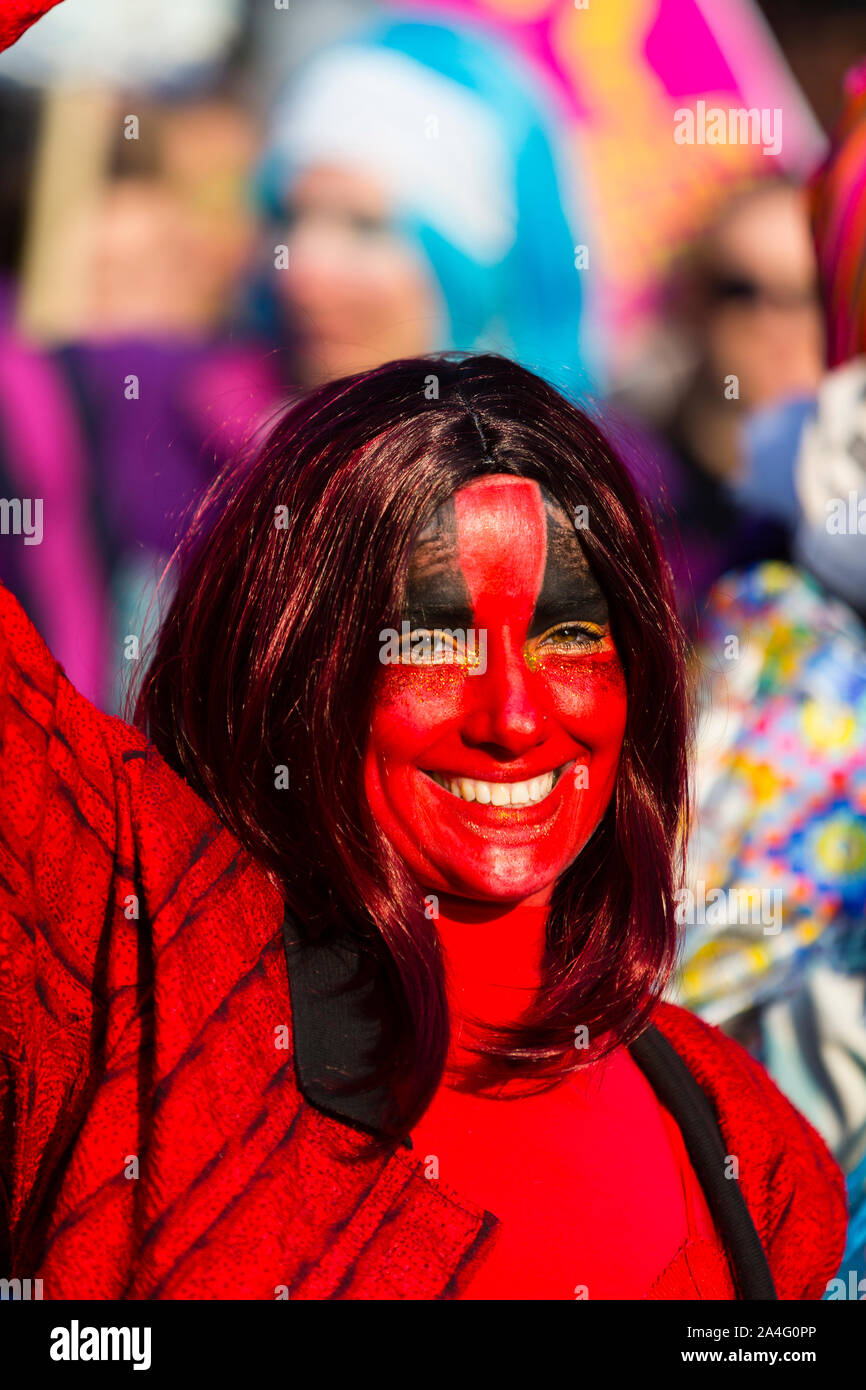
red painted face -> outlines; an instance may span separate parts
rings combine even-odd
[[[607,606],[566,513],[536,482],[509,475],[489,475],[460,490],[437,513],[418,538],[411,557],[400,656],[382,634],[382,659],[365,762],[365,790],[374,818],[424,889],[488,901],[518,902],[547,892],[581,851],[602,818],[614,788],[626,717],[625,677],[610,632]]]

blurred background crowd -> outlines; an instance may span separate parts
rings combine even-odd
[[[0,496],[43,500],[42,542],[0,536],[0,578],[18,594],[77,687],[108,711],[122,710],[131,656],[152,631],[171,577],[157,587],[192,504],[223,462],[254,443],[297,390],[404,355],[451,348],[500,350],[595,404],[659,519],[691,643],[699,708],[694,825],[688,872],[696,909],[686,916],[682,961],[672,996],[744,1042],[824,1136],[849,1176],[853,1225],[844,1267],[866,1276],[866,199],[866,9],[856,0],[796,0],[410,0],[398,8],[359,0],[139,0],[134,14],[114,0],[64,0],[0,59]],[[715,140],[706,115],[721,108],[775,113],[781,139]],[[772,895],[780,914],[753,910]]]

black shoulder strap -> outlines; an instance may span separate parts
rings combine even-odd
[[[776,1300],[777,1295],[766,1255],[737,1180],[725,1177],[725,1146],[712,1104],[680,1055],[657,1028],[651,1027],[628,1049],[661,1101],[679,1125],[686,1148],[704,1192],[709,1208],[729,1255],[740,1298],[747,1301]]]

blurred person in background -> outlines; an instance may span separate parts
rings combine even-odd
[[[693,897],[685,899],[683,960],[673,997],[741,1041],[763,1063],[783,1091],[823,1135],[848,1176],[852,1237],[840,1273],[866,1272],[866,1250],[858,1233],[866,1219],[866,634],[855,614],[803,571],[776,561],[727,574],[711,591],[696,659],[702,675],[696,748],[695,811],[687,880]]]
[[[45,272],[55,288],[42,291],[57,346],[33,354],[43,384],[22,390],[20,374],[0,372],[0,435],[16,433],[17,494],[27,496],[40,448],[56,461],[41,485],[51,516],[66,515],[68,542],[61,553],[59,524],[28,554],[19,574],[7,565],[2,575],[28,604],[81,689],[106,708],[123,707],[128,638],[143,646],[158,615],[150,606],[184,511],[224,459],[247,444],[293,391],[386,360],[434,349],[493,347],[509,353],[563,385],[588,388],[598,376],[601,354],[597,336],[588,332],[575,253],[576,196],[562,151],[555,104],[518,56],[481,32],[385,18],[323,48],[293,78],[276,112],[256,187],[267,220],[257,226],[248,188],[257,155],[252,118],[228,95],[151,101],[127,93],[110,107],[115,146],[105,177],[70,212]],[[30,403],[51,398],[56,408],[34,444]],[[52,603],[52,576],[67,573],[66,605]],[[123,139],[122,110],[138,113],[138,138]],[[59,255],[71,273],[57,277]]]
[[[106,576],[94,522],[95,498],[88,485],[88,461],[59,367],[50,355],[34,349],[16,329],[17,280],[28,219],[28,188],[37,141],[40,99],[34,91],[0,86],[0,141],[5,155],[0,165],[0,495],[5,499],[28,499],[42,510],[42,539],[37,545],[5,532],[0,547],[0,576],[45,623],[53,634],[60,662],[78,675],[91,696],[103,695],[99,679],[107,668],[110,617],[106,597]],[[18,33],[16,24],[0,36]],[[45,535],[45,504],[50,528]]]
[[[866,619],[866,62],[849,72],[845,85],[847,103],[835,135],[833,152],[811,183],[813,224],[828,334],[827,372],[796,447],[793,476],[800,510],[795,538],[795,552],[801,564]]]
[[[866,64],[848,73],[845,84],[848,101],[836,130],[831,154],[811,181],[808,193],[822,313],[822,341],[826,341],[818,376],[811,386],[751,401],[742,421],[739,458],[733,484],[734,496],[742,506],[784,532],[789,555],[862,617],[866,612],[866,519],[859,524],[860,512],[866,513],[866,194]]]
[[[764,559],[787,559],[790,540],[775,499],[775,478],[763,477],[763,490],[745,473],[744,432],[754,410],[792,401],[801,418],[823,370],[823,336],[814,249],[811,242],[805,194],[786,180],[775,176],[736,194],[701,236],[681,257],[667,292],[668,314],[689,367],[666,416],[654,422],[662,434],[661,465],[675,518],[661,520],[675,568],[677,542],[683,547],[678,589],[685,612],[694,604],[698,619],[712,584],[728,570]]]
[[[578,203],[555,104],[518,55],[481,30],[386,17],[325,48],[303,68],[276,109],[258,187],[272,221],[275,244],[285,246],[287,264],[275,279],[269,274],[262,303],[273,332],[289,332],[294,382],[308,386],[388,360],[432,350],[487,348],[507,353],[558,384],[585,390],[595,385],[602,367],[602,347],[587,322],[576,263]]]
[[[699,655],[705,676],[690,881],[723,890],[715,911],[690,926],[678,998],[750,1045],[786,1093],[825,1136],[849,1177],[851,1236],[842,1271],[864,1272],[866,1205],[866,635],[860,615],[866,610],[866,381],[864,298],[866,243],[866,68],[860,67],[847,82],[849,101],[829,159],[810,185],[829,369],[812,393],[774,403],[748,420],[743,490],[786,526],[796,567],[772,563],[728,575],[710,596]],[[738,912],[737,894],[777,893],[772,915]]]
[[[80,239],[88,293],[79,324],[59,353],[99,488],[113,615],[111,651],[122,654],[127,633],[146,641],[145,616],[159,576],[173,548],[182,515],[223,462],[246,443],[279,400],[281,384],[267,344],[236,330],[240,289],[255,235],[255,221],[245,193],[257,147],[251,119],[230,99],[211,97],[165,105],[141,116],[153,131],[149,151],[121,143],[114,174],[91,206],[83,208],[69,235]],[[117,681],[109,698],[116,709],[122,704],[123,684]]]
[[[39,287],[24,241],[24,270],[17,287],[9,286],[7,330],[0,353],[0,462],[12,496],[29,496],[37,487],[51,521],[41,542],[16,563],[15,547],[4,548],[2,577],[15,588],[50,634],[68,670],[96,703],[115,710],[122,706],[128,637],[147,640],[143,622],[157,579],[173,547],[181,515],[223,459],[238,449],[279,398],[280,381],[263,344],[231,331],[256,222],[244,195],[256,149],[252,121],[229,99],[214,96],[151,104],[140,97],[126,96],[139,121],[140,137],[127,142],[119,131],[103,177],[70,210],[49,257],[49,274],[66,271],[57,293]],[[28,341],[27,329],[13,329],[17,301],[26,303],[38,294],[51,307],[50,342]],[[64,574],[63,595],[57,598],[57,574]]]

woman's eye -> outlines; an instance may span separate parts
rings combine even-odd
[[[456,663],[463,663],[469,658],[464,645],[451,633],[445,630],[418,628],[414,628],[401,638],[401,661],[406,664],[417,665]]]
[[[308,229],[312,231],[333,230],[365,240],[374,239],[390,231],[390,224],[380,217],[354,212],[350,209],[289,203],[284,209],[282,221],[282,231],[286,234]]]
[[[390,231],[387,222],[379,218],[362,214],[349,214],[346,218],[347,226],[352,233],[360,237],[371,239]]]
[[[605,630],[597,625],[590,623],[563,624],[540,637],[535,648],[537,652],[554,650],[571,651],[589,649],[604,639]]]

